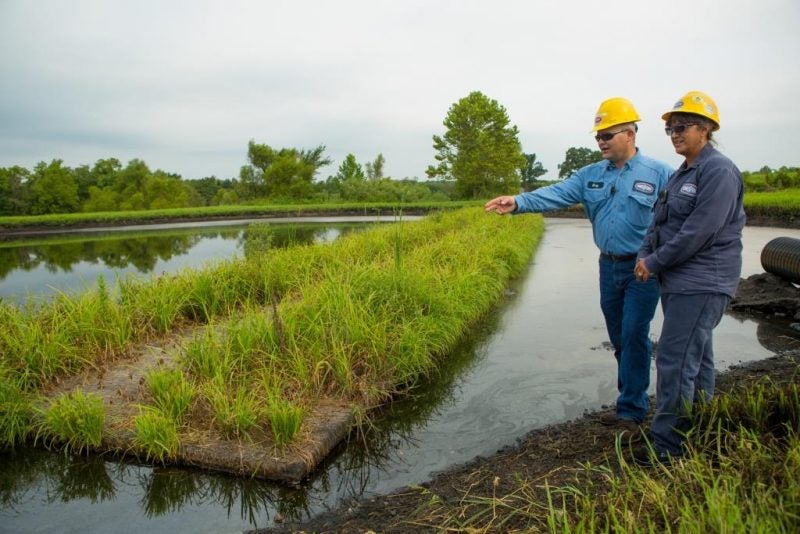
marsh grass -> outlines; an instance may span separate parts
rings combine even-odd
[[[258,421],[261,416],[261,409],[257,400],[252,391],[243,386],[239,386],[233,393],[229,392],[230,387],[219,381],[211,381],[204,385],[203,393],[212,409],[215,425],[222,435],[227,438],[248,439],[252,430],[258,428]]]
[[[170,414],[166,414],[157,408],[151,408],[143,407],[134,420],[135,435],[134,442],[137,449],[145,454],[148,459],[162,463],[175,458],[177,456],[180,444],[178,434],[178,423]]]
[[[203,330],[199,333],[195,333],[187,345],[186,349],[180,356],[180,365],[188,372],[200,380],[210,380],[216,378],[224,380],[232,374],[233,367],[223,350],[222,341],[216,329],[212,327]]]
[[[59,374],[68,374],[86,362],[72,344],[71,332],[65,323],[63,315],[59,313],[44,313],[32,308],[18,309],[6,304],[0,304],[0,312],[3,328],[0,328],[0,345],[2,345],[2,357],[6,367],[18,371],[15,380],[23,389],[27,390],[39,387],[50,378]]]
[[[22,442],[27,435],[33,430],[34,412],[27,395],[19,388],[19,384],[13,380],[11,371],[0,368],[0,442],[12,447]]]
[[[119,290],[121,303],[132,317],[138,331],[145,336],[151,333],[166,333],[177,324],[191,292],[187,285],[187,279],[191,272],[183,272],[172,275],[146,279],[131,277],[120,280]]]
[[[795,219],[800,215],[800,189],[795,188],[770,192],[749,192],[744,195],[744,207],[748,215],[759,215],[779,217],[785,217],[790,220]]]
[[[299,432],[306,414],[304,408],[286,399],[275,396],[269,400],[267,411],[267,415],[272,432],[275,445],[280,448],[284,447],[293,441]]]
[[[42,439],[47,446],[63,446],[65,451],[78,453],[99,447],[102,439],[103,426],[105,418],[105,410],[101,399],[93,394],[84,394],[81,390],[77,390],[72,393],[62,395],[51,402],[49,406],[41,411],[42,418],[37,428],[37,439]]]
[[[154,405],[165,415],[171,418],[180,425],[183,421],[191,406],[196,393],[195,387],[185,377],[181,369],[167,369],[159,368],[149,372],[146,377],[146,382],[153,399]]]
[[[192,340],[182,361],[189,372],[205,380],[215,379],[231,384],[267,374],[277,377],[276,388],[312,400],[321,393],[347,397],[371,405],[435,371],[437,362],[500,297],[508,279],[523,269],[542,230],[541,220],[534,218],[507,219],[485,218],[485,214],[477,212],[438,214],[428,223],[406,224],[401,229],[391,226],[349,236],[327,246],[272,250],[269,261],[260,266],[259,295],[269,295],[269,307],[243,301],[224,329],[212,329]]]

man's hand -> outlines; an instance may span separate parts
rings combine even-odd
[[[650,273],[646,266],[644,259],[640,258],[637,262],[634,271],[634,275],[637,280],[645,282],[649,279]]]
[[[507,214],[513,212],[516,208],[516,203],[513,196],[499,196],[487,202],[484,207],[486,212],[491,212],[493,211],[501,215]]]

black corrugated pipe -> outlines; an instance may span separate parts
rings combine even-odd
[[[785,237],[778,237],[768,242],[762,250],[760,258],[761,264],[765,271],[776,275],[796,284],[800,284],[800,239]]]

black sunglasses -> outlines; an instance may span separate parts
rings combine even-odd
[[[666,135],[670,136],[674,133],[677,134],[681,134],[688,128],[692,126],[696,126],[698,123],[680,123],[682,124],[677,124],[670,126],[665,127],[665,131]]]
[[[620,133],[624,132],[629,130],[619,130],[621,131],[613,132],[614,133],[609,132],[595,135],[595,140],[599,142],[599,141],[603,141],[605,142],[609,141],[615,136]]]

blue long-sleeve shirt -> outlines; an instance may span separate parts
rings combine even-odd
[[[652,217],[653,207],[659,193],[666,185],[672,170],[667,164],[645,156],[638,152],[620,168],[605,160],[585,166],[563,181],[553,185],[515,196],[516,206],[514,213],[553,211],[582,202],[587,216],[592,223],[594,242],[602,253],[617,255],[635,255],[639,250],[644,236]]]
[[[729,159],[707,143],[692,165],[687,167],[685,161],[670,179],[664,192],[655,206],[654,218],[642,244],[639,256],[644,258],[647,269],[658,276],[662,293],[722,293],[733,297],[738,284],[742,265],[742,230],[745,224],[745,213],[743,209],[743,181],[739,171]]]

